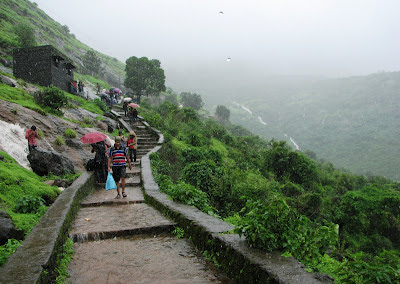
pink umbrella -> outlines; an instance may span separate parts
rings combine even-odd
[[[80,141],[86,144],[90,144],[95,143],[102,141],[104,141],[107,137],[106,135],[100,132],[91,132],[93,133],[88,133],[83,136],[80,139]]]
[[[128,106],[130,107],[139,108],[141,107],[137,104],[133,103],[129,103]]]

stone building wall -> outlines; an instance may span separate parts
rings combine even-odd
[[[29,82],[38,84],[42,86],[48,86],[53,85],[63,90],[68,92],[70,91],[69,87],[70,81],[74,79],[73,72],[74,67],[68,58],[52,46],[48,45],[46,46],[41,46],[15,49],[13,53],[13,72],[15,77],[24,79]]]

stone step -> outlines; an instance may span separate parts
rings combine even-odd
[[[81,207],[94,207],[104,205],[114,205],[136,203],[144,203],[144,197],[140,186],[126,186],[125,191],[128,196],[125,198],[115,199],[117,193],[116,189],[112,190],[105,190],[105,185],[98,187],[95,192],[85,198],[81,203]]]
[[[79,212],[72,226],[70,234],[74,241],[94,240],[96,237],[101,238],[112,238],[118,236],[124,236],[138,234],[144,231],[147,232],[156,230],[160,231],[170,231],[175,224],[175,223],[162,216],[162,214],[155,209],[143,203],[137,203],[133,204],[128,204],[124,206],[111,206],[89,207],[82,207]]]

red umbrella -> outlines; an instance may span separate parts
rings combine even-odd
[[[141,107],[137,104],[133,103],[129,103],[128,105],[129,107],[133,107],[136,108],[134,107],[139,108]]]
[[[107,137],[106,135],[100,132],[91,132],[93,133],[88,133],[83,136],[80,139],[80,141],[86,144],[90,144],[95,143],[102,141],[104,141]]]

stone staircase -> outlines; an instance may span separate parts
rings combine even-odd
[[[188,240],[175,238],[171,233],[176,224],[163,216],[160,212],[145,203],[142,189],[140,159],[157,145],[158,138],[147,129],[141,121],[133,129],[137,135],[138,139],[137,162],[132,164],[132,169],[127,168],[126,198],[115,199],[117,190],[105,190],[104,185],[98,185],[97,189],[80,203],[81,207],[70,231],[70,237],[74,242],[74,248],[75,254],[68,267],[70,278],[67,282],[74,283],[225,283],[230,283],[228,279],[213,268],[196,250]]]

